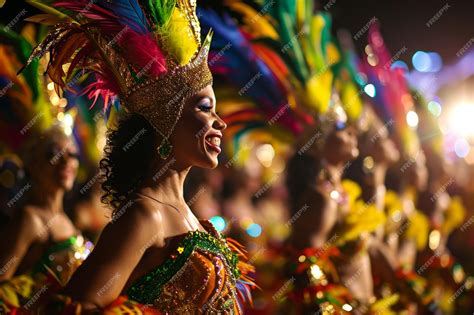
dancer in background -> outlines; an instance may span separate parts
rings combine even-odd
[[[220,104],[220,110],[229,127],[225,135],[227,156],[222,168],[226,179],[222,191],[223,216],[226,232],[245,243],[251,260],[261,272],[256,275],[256,281],[262,289],[254,293],[255,300],[254,309],[249,309],[247,313],[257,312],[275,313],[276,309],[272,295],[280,287],[281,272],[278,263],[282,261],[280,252],[282,239],[288,234],[286,207],[265,209],[265,212],[261,211],[266,203],[275,187],[284,181],[282,156],[285,156],[296,136],[301,130],[303,121],[291,108],[282,74],[287,70],[280,57],[263,45],[249,40],[250,34],[245,32],[232,16],[235,12],[228,6],[223,12],[203,6],[199,12],[202,17],[201,21],[203,28],[210,28],[215,31],[210,55],[210,66],[216,82],[215,88]],[[278,195],[280,203],[282,196]]]
[[[64,194],[72,188],[78,167],[78,154],[73,140],[64,134],[64,130],[59,126],[54,126],[35,136],[25,150],[23,159],[28,178],[27,189],[25,194],[26,202],[14,215],[9,225],[2,230],[0,239],[2,251],[0,257],[0,264],[10,266],[1,276],[2,280],[10,279],[13,275],[27,273],[32,270],[45,272],[44,265],[58,273],[69,273],[63,280],[67,280],[72,273],[73,269],[63,270],[72,265],[70,260],[74,258],[75,250],[84,245],[84,240],[65,213],[63,207]],[[66,254],[63,253],[65,249],[69,249]]]
[[[44,82],[38,75],[38,61],[33,62],[32,66],[20,76],[16,77],[16,73],[33,49],[27,39],[35,39],[35,28],[28,24],[20,35],[2,28],[0,36],[0,58],[2,82],[15,82],[2,98],[1,142],[4,149],[23,153],[21,157],[26,178],[13,197],[3,206],[11,209],[8,224],[2,226],[0,232],[0,264],[2,268],[0,290],[0,308],[6,312],[13,312],[44,286],[49,276],[55,276],[61,283],[66,283],[80,263],[86,258],[93,245],[84,239],[64,211],[63,196],[73,187],[78,167],[78,150],[72,137],[66,134],[70,130],[70,126],[54,121],[53,116],[59,112],[63,115],[69,115],[57,107],[54,111],[49,102]]]
[[[415,199],[416,205],[428,219],[428,238],[427,245],[417,256],[416,262],[418,270],[427,280],[427,284],[435,302],[445,314],[454,314],[460,310],[465,309],[472,297],[472,284],[474,279],[465,273],[464,269],[451,253],[447,245],[451,235],[456,229],[461,227],[465,218],[465,209],[460,196],[456,196],[449,193],[454,183],[454,179],[450,171],[449,166],[441,151],[438,136],[422,143],[423,150],[427,156],[426,163],[428,176],[426,188],[418,192]],[[426,127],[427,121],[421,121]]]
[[[91,97],[102,96],[106,108],[118,97],[120,104],[126,112],[107,136],[107,141],[100,167],[104,175],[104,199],[113,209],[112,220],[103,231],[94,251],[73,277],[64,292],[73,298],[64,300],[65,306],[88,311],[106,307],[122,294],[127,294],[131,299],[154,307],[145,308],[143,312],[154,311],[184,313],[212,312],[241,314],[244,303],[249,299],[252,282],[245,275],[252,268],[240,260],[245,257],[240,246],[224,238],[206,221],[199,221],[186,204],[183,194],[183,185],[189,169],[194,166],[212,168],[217,167],[222,132],[227,126],[216,113],[216,101],[212,85],[213,80],[207,64],[207,58],[211,37],[209,33],[201,46],[201,34],[194,1],[163,2],[159,1],[131,1],[112,3],[104,0],[91,4],[87,2],[55,2],[55,8],[68,11],[71,15],[50,16],[51,20],[60,18],[70,22],[56,25],[34,52],[30,60],[49,51],[51,55],[48,72],[53,81],[63,88],[67,88],[67,78],[71,78],[76,71],[92,71],[96,80],[86,89]],[[55,75],[70,61],[72,65],[65,77]],[[55,9],[48,9],[48,13],[54,13]],[[52,302],[46,308],[55,306]]]
[[[348,126],[348,119],[333,85],[333,72],[328,64],[338,63],[339,53],[335,46],[329,42],[330,35],[315,43],[308,34],[327,34],[330,28],[329,18],[325,14],[298,16],[303,12],[312,12],[312,7],[301,1],[297,3],[298,10],[288,2],[283,2],[266,7],[271,15],[273,24],[264,15],[253,21],[253,16],[260,15],[252,8],[240,3],[228,4],[242,23],[242,32],[254,40],[257,54],[268,64],[276,66],[273,75],[281,81],[279,90],[285,93],[290,105],[284,112],[287,116],[279,115],[274,119],[282,125],[291,114],[299,118],[303,124],[310,124],[305,135],[301,136],[302,127],[296,131],[299,135],[296,148],[286,170],[291,213],[290,224],[292,231],[288,243],[290,250],[284,253],[292,270],[283,285],[290,290],[290,294],[274,292],[273,300],[280,301],[287,298],[283,312],[304,313],[333,310],[337,312],[345,312],[353,309],[351,295],[339,280],[338,273],[329,257],[340,252],[336,247],[356,238],[366,222],[358,226],[355,222],[344,224],[345,217],[355,218],[356,210],[349,217],[348,200],[340,185],[340,179],[346,163],[357,156],[357,141],[354,126]],[[343,103],[356,96],[356,89],[340,83],[338,87],[342,93]],[[369,286],[354,291],[368,297],[366,303],[374,295]],[[356,97],[350,115],[357,116],[360,112],[360,105]],[[318,120],[311,126],[312,119],[301,119],[304,114],[317,116]],[[372,224],[375,228],[381,221],[374,219]],[[368,277],[370,282],[370,265],[367,265]],[[347,259],[352,258],[352,253],[347,253]],[[336,226],[342,233],[335,233]],[[336,239],[330,238],[336,234]]]

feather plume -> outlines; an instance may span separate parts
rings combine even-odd
[[[167,49],[168,54],[174,57],[176,62],[181,65],[187,64],[195,54],[199,47],[199,42],[197,41],[191,26],[184,13],[181,9],[175,8],[171,17],[170,22],[158,31],[159,36]]]

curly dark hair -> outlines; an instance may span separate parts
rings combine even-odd
[[[149,170],[153,161],[157,154],[156,147],[157,137],[157,133],[148,121],[142,116],[135,114],[126,114],[118,120],[117,127],[108,131],[106,145],[104,149],[104,156],[100,163],[99,167],[102,174],[102,188],[104,192],[101,199],[103,203],[108,204],[112,210],[112,216],[115,216],[121,205],[132,197]]]

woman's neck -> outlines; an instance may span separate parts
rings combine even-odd
[[[41,208],[49,210],[56,213],[63,211],[63,205],[64,189],[52,189],[45,192],[44,188],[40,188],[39,185],[34,185],[30,195],[30,199],[31,203]]]
[[[365,181],[365,184],[362,190],[363,197],[366,202],[372,202],[380,209],[384,208],[383,207],[386,189],[385,188],[385,178],[387,170],[386,165],[382,164],[375,164],[373,168],[371,173],[366,175],[367,177]]]
[[[326,170],[329,177],[330,182],[336,185],[340,184],[343,172],[345,167],[347,163],[342,162],[342,161],[338,163],[329,163],[325,160],[323,159],[321,163],[322,163],[322,167]]]
[[[184,182],[191,167],[180,167],[173,162],[175,160],[168,160],[163,162],[161,161],[155,164],[150,174],[154,175],[145,180],[141,188],[141,191],[161,201],[168,200],[168,202],[177,203],[175,202],[185,203],[184,196]]]

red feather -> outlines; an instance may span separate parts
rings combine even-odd
[[[124,48],[124,57],[128,60],[132,61],[138,67],[137,74],[141,76],[159,76],[167,71],[165,59],[156,42],[152,37],[152,34],[140,34],[131,29],[127,29],[121,37],[120,40],[120,46]]]

